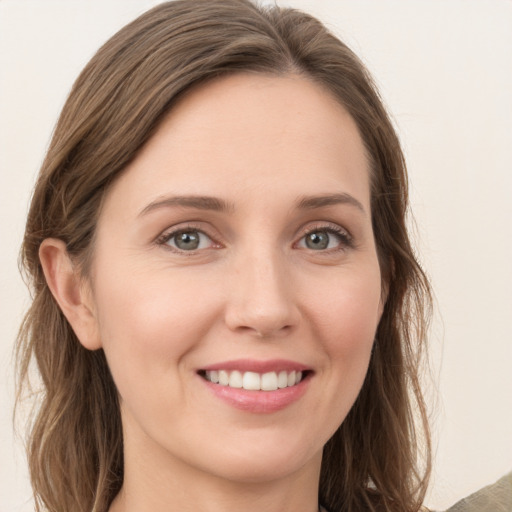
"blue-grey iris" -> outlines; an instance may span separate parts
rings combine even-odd
[[[185,232],[175,235],[175,243],[178,248],[182,250],[194,250],[198,248],[200,242],[200,238],[198,233],[193,231],[188,231],[190,232]]]
[[[310,233],[306,236],[305,241],[306,246],[311,249],[318,250],[326,249],[328,247],[330,239],[328,233],[324,231],[319,231]]]

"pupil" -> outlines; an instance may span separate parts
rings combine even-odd
[[[176,246],[181,249],[186,250],[192,250],[197,248],[199,244],[199,237],[197,233],[191,232],[183,233],[176,236]]]
[[[329,235],[325,232],[318,232],[309,234],[306,240],[306,244],[308,248],[315,249],[324,249],[328,247],[329,241]]]

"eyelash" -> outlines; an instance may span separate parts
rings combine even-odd
[[[168,242],[180,234],[191,232],[195,232],[200,233],[208,237],[212,242],[214,246],[220,247],[222,245],[214,239],[212,236],[208,235],[203,229],[194,225],[190,224],[183,227],[162,233],[155,241],[156,245],[162,246],[171,251],[182,255],[191,256],[195,254],[202,249],[186,251],[178,248],[169,246]]]
[[[324,232],[337,237],[339,241],[339,247],[323,250],[316,251],[309,249],[313,252],[320,252],[326,254],[335,253],[349,249],[354,248],[354,240],[348,231],[335,224],[328,224],[322,223],[308,228],[307,230],[303,232],[299,240],[293,245],[297,245],[300,241],[304,240],[307,236],[316,232]],[[162,246],[171,251],[183,255],[192,256],[203,249],[186,251],[178,248],[169,246],[168,242],[180,234],[191,232],[195,232],[200,233],[206,236],[210,239],[214,246],[221,247],[221,244],[203,230],[197,226],[190,224],[183,227],[162,233],[155,241],[157,245]]]
[[[324,232],[337,237],[339,241],[339,246],[334,248],[318,251],[325,254],[334,253],[351,249],[355,247],[354,239],[347,230],[335,224],[327,223],[321,223],[307,228],[307,230],[303,232],[299,240],[299,242],[309,235],[318,232]]]

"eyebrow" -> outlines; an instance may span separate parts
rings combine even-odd
[[[201,196],[188,195],[184,196],[171,196],[155,200],[142,209],[138,216],[142,216],[159,208],[177,207],[190,208],[223,212],[232,212],[236,209],[233,204],[219,198],[210,196]],[[362,212],[366,213],[362,204],[355,198],[349,194],[345,193],[332,194],[309,196],[300,196],[296,203],[296,207],[301,210],[309,210],[342,204],[352,205]]]
[[[230,212],[234,210],[234,205],[219,198],[207,196],[198,196],[188,195],[186,196],[173,196],[155,200],[148,205],[139,213],[139,217],[159,208],[168,207],[181,207],[198,209],[203,210],[209,210],[223,212]]]
[[[353,206],[360,210],[362,213],[366,213],[362,203],[348,193],[337,193],[333,194],[310,196],[302,196],[297,203],[297,207],[302,210],[314,209],[341,204],[345,204]]]

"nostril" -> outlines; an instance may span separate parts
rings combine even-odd
[[[265,339],[282,336],[288,334],[292,330],[292,326],[287,325],[280,327],[269,327],[265,329],[263,328],[258,328],[250,327],[246,328],[250,331],[253,331],[258,338]]]
[[[281,336],[289,334],[300,321],[301,315],[300,310],[294,296],[289,296],[285,291],[286,285],[274,290],[275,286],[270,280],[261,278],[257,283],[251,280],[252,286],[244,286],[241,282],[236,286],[236,290],[230,298],[226,305],[225,316],[225,322],[229,329],[240,334],[252,335],[262,339]]]

